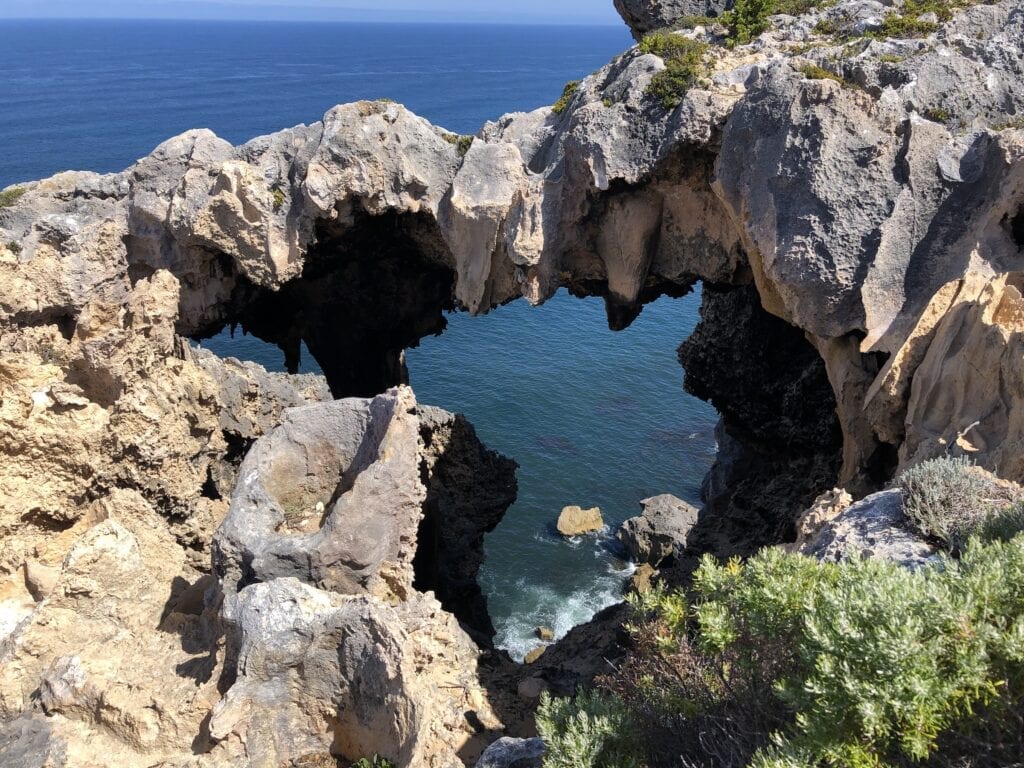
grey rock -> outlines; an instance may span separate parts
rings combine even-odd
[[[616,533],[617,538],[623,545],[632,560],[655,567],[685,548],[687,536],[698,520],[698,509],[669,493],[645,499],[640,502],[643,510],[641,515],[625,521]]]
[[[892,489],[871,495],[854,504],[825,526],[813,540],[801,548],[801,553],[826,561],[836,562],[853,558],[872,558],[890,561],[909,568],[916,568],[937,561],[937,550],[919,535],[911,531],[902,510],[902,490]]]
[[[411,628],[423,626],[438,609],[435,601],[419,596],[395,609],[373,598],[351,598],[325,592],[289,577],[247,587],[237,596],[237,608],[229,622],[230,640],[238,646],[237,679],[213,710],[209,733],[217,743],[246,732],[246,752],[253,766],[277,767],[305,754],[334,752],[351,760],[374,753],[388,756],[398,765],[423,765],[431,745],[426,735],[428,718],[449,722],[465,713],[442,712],[431,674],[455,676],[448,684],[466,685],[472,674],[472,665],[451,669],[454,658],[472,651],[472,643],[453,626],[439,627],[432,646],[434,670],[417,673],[414,658],[425,650]]]
[[[476,764],[476,768],[540,768],[546,750],[542,740],[538,738],[523,739],[504,737],[491,744],[481,755]]]
[[[15,718],[0,722],[0,763],[8,768],[60,768],[67,764],[67,744],[65,739],[56,735],[49,719],[36,713],[25,713]]]
[[[717,16],[732,6],[731,0],[615,0],[615,8],[631,30],[635,39],[639,40],[648,33],[655,30],[673,26],[687,16]]]
[[[231,596],[247,584],[291,576],[338,593],[387,595],[411,589],[413,556],[425,491],[419,477],[418,424],[412,391],[402,387],[370,400],[352,399],[286,410],[279,427],[257,441],[241,465],[229,512],[213,539],[214,566],[228,596],[226,605],[231,606]]]

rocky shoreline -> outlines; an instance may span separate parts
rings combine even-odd
[[[564,105],[502,117],[465,141],[389,102],[336,106],[323,119],[234,147],[205,130],[181,134],[120,174],[67,173],[0,191],[0,763],[12,766],[124,766],[303,765],[380,753],[411,767],[470,765],[496,738],[531,735],[531,712],[540,689],[569,693],[623,654],[620,606],[575,630],[526,669],[488,648],[493,631],[476,578],[483,539],[515,497],[514,461],[486,450],[463,418],[418,404],[406,383],[402,350],[444,327],[444,309],[486,312],[518,297],[539,304],[559,289],[605,297],[611,327],[626,327],[648,301],[705,286],[701,324],[680,350],[688,389],[718,407],[720,454],[672,569],[682,581],[699,554],[734,555],[810,535],[797,521],[819,494],[835,487],[862,498],[923,459],[961,454],[1009,481],[1023,482],[1024,278],[1024,6],[1017,0],[962,8],[918,38],[878,36],[881,3],[850,2],[774,19],[750,44],[723,45],[718,22],[710,18],[677,35],[706,46],[701,73],[671,109],[648,90],[667,62],[638,45],[566,92]],[[292,362],[304,341],[326,377],[279,375],[189,345],[233,322],[281,347]],[[726,7],[616,0],[638,37],[685,15],[718,15]],[[871,495],[831,537],[846,543],[888,508]]]

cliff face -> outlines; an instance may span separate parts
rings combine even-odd
[[[84,764],[114,750],[129,765],[165,765],[244,764],[255,752],[286,761],[332,749],[343,755],[377,747],[364,728],[380,711],[349,717],[348,693],[320,697],[308,665],[323,663],[323,678],[403,713],[387,744],[413,765],[451,765],[478,733],[493,737],[508,709],[473,670],[475,647],[442,604],[484,638],[489,628],[473,583],[482,534],[496,523],[512,494],[509,464],[485,452],[460,424],[414,405],[391,406],[363,453],[313,455],[335,483],[290,532],[237,469],[252,443],[302,408],[335,397],[376,395],[404,380],[401,350],[444,326],[444,308],[483,312],[519,296],[538,304],[560,288],[605,297],[611,326],[627,326],[647,301],[707,283],[701,326],[683,350],[689,387],[716,403],[723,415],[720,461],[707,483],[708,507],[691,541],[727,553],[785,536],[801,507],[834,481],[862,494],[915,460],[961,451],[1008,479],[1024,480],[1021,349],[1024,279],[1024,5],[1008,0],[963,10],[924,40],[835,40],[814,29],[872,27],[872,4],[843,4],[796,18],[780,17],[751,45],[711,48],[704,73],[671,110],[646,90],[666,62],[634,48],[579,84],[564,110],[509,115],[483,127],[469,146],[394,103],[366,102],[336,107],[320,121],[233,147],[205,130],[177,136],[121,174],[68,173],[23,185],[0,206],[0,571],[0,704],[11,765]],[[381,551],[340,543],[351,527],[330,527],[327,512],[358,488],[337,479],[339,467],[358,466],[349,480],[374,476],[383,454],[407,463],[390,487],[403,502],[374,517]],[[303,340],[322,364],[327,379],[280,375],[194,350],[186,343],[233,321],[282,346],[291,361]],[[644,21],[623,2],[638,33],[698,8],[648,3],[671,17]],[[259,705],[314,686],[272,723]],[[264,622],[269,604],[290,606],[288,637]],[[479,487],[452,491],[464,465],[491,478]],[[259,531],[238,518],[245,503],[267,517]],[[295,734],[295,742],[266,744],[255,737],[269,729]],[[208,575],[212,536],[224,517],[215,576]],[[343,433],[355,439],[375,418],[355,414]],[[360,638],[363,630],[395,653],[377,658]],[[449,453],[425,434],[464,442]],[[380,672],[362,681],[355,658]],[[686,34],[714,42],[714,28]],[[469,727],[452,713],[476,712]],[[466,562],[451,566],[461,541]],[[430,669],[421,689],[408,682]],[[807,65],[833,68],[834,80]]]

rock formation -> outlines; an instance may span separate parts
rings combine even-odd
[[[778,18],[752,44],[713,48],[703,73],[672,110],[646,91],[666,62],[634,48],[581,82],[564,110],[508,115],[482,127],[463,156],[458,138],[393,104],[367,101],[334,108],[321,120],[234,147],[205,130],[183,133],[119,174],[66,173],[23,185],[0,206],[0,747],[4,764],[86,766],[117,753],[123,766],[231,765],[389,747],[408,765],[456,765],[494,739],[520,679],[497,661],[489,673],[508,682],[502,690],[480,684],[479,651],[453,614],[483,643],[491,630],[475,580],[480,541],[514,493],[508,463],[487,453],[458,419],[413,406],[409,393],[380,394],[405,380],[402,350],[444,327],[445,308],[484,312],[518,297],[539,304],[559,289],[605,297],[611,327],[627,326],[647,301],[705,286],[701,326],[681,352],[690,388],[720,408],[720,457],[705,485],[706,508],[687,538],[688,552],[741,553],[794,536],[794,520],[821,491],[839,485],[858,497],[876,489],[899,469],[940,453],[966,454],[1008,480],[1024,480],[1021,335],[1024,282],[1024,6],[1017,0],[964,8],[922,40],[831,37],[821,29],[877,30],[876,4],[847,3]],[[322,365],[327,379],[269,374],[255,365],[217,358],[189,344],[234,323],[281,346],[293,370],[303,341]],[[613,655],[614,638],[582,628],[548,650],[530,673],[562,691]],[[718,7],[620,0],[637,33]],[[248,474],[279,449],[289,470],[277,478]],[[360,542],[343,521],[373,513],[374,535]],[[384,517],[368,481],[372,475],[397,501]],[[452,490],[451,481],[491,472],[477,489]],[[314,407],[331,396],[384,398]],[[718,43],[713,26],[680,33]],[[320,447],[307,455],[289,430]],[[225,516],[212,571],[212,535]],[[385,710],[401,715],[373,728]],[[325,408],[319,422],[302,409]]]
[[[633,561],[655,567],[685,549],[688,535],[698,519],[698,510],[687,503],[669,494],[665,494],[641,500],[642,514],[625,521],[615,535]]]
[[[556,529],[561,535],[569,537],[600,531],[605,527],[600,508],[595,507],[585,509],[576,505],[572,505],[563,508],[556,522]]]

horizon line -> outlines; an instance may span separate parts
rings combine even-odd
[[[9,22],[85,22],[108,21],[137,22],[183,22],[232,23],[325,24],[370,24],[386,26],[450,25],[457,26],[517,26],[530,27],[553,26],[614,28],[621,27],[625,31],[629,31],[624,23],[592,21],[584,22],[553,20],[526,21],[522,20],[501,20],[493,21],[458,19],[421,19],[409,21],[391,21],[379,19],[322,19],[312,18],[302,19],[269,17],[240,19],[231,18],[189,16],[183,17],[139,16],[7,16],[0,15],[0,23]]]

